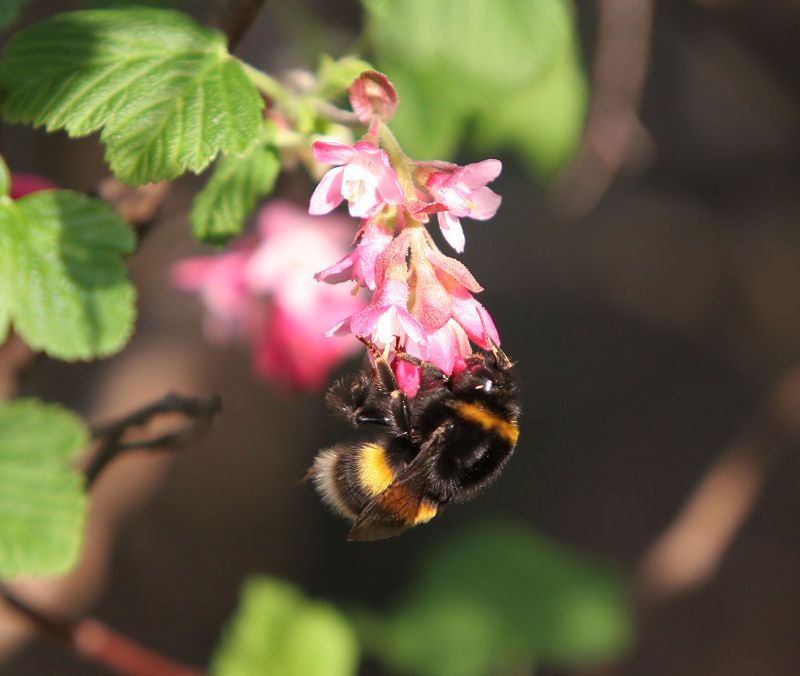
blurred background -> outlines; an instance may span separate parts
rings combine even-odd
[[[800,5],[792,0],[606,0],[551,4],[567,9],[542,34],[560,42],[560,58],[536,74],[510,62],[507,80],[495,77],[486,109],[486,90],[424,69],[391,41],[404,41],[378,19],[366,39],[364,9],[355,0],[337,3],[268,1],[238,45],[237,54],[272,73],[316,65],[320,51],[341,55],[354,47],[389,75],[401,95],[398,137],[415,159],[454,157],[460,164],[500,156],[505,170],[491,187],[503,196],[502,208],[491,222],[466,221],[465,262],[486,289],[481,300],[493,314],[508,354],[518,362],[524,415],[520,445],[504,477],[483,496],[395,540],[366,544],[345,543],[346,523],[328,514],[308,486],[298,485],[318,448],[359,436],[326,412],[322,393],[297,395],[256,378],[245,350],[209,346],[202,338],[200,303],[170,286],[168,267],[184,256],[210,252],[192,240],[186,212],[202,178],[178,180],[129,266],[139,292],[139,326],[127,350],[112,359],[85,365],[37,359],[21,379],[20,392],[62,402],[94,421],[109,419],[174,389],[187,394],[221,393],[225,411],[205,438],[176,455],[129,454],[112,466],[94,491],[87,550],[82,567],[66,580],[31,584],[31,595],[60,613],[90,614],[173,658],[197,665],[207,664],[247,576],[266,572],[353,613],[390,613],[412,598],[421,572],[443,548],[462,546],[489,521],[527,534],[586,566],[586,575],[612,575],[626,610],[612,612],[610,635],[575,661],[540,650],[495,674],[790,675],[800,670],[800,459],[796,453],[800,422]],[[3,131],[3,151],[13,170],[39,173],[65,187],[92,192],[107,172],[96,139],[79,140],[8,126]],[[14,616],[2,615],[3,674],[105,674],[43,638],[23,643]],[[493,61],[484,42],[451,40],[462,19],[418,16],[420,43],[450,54],[465,69]],[[18,27],[58,11],[102,4],[32,0]],[[204,21],[217,21],[233,3],[210,0],[177,6]],[[300,173],[282,178],[278,192],[300,203],[312,186]],[[360,674],[391,674],[383,660],[366,656]],[[519,590],[534,616],[538,596]],[[342,373],[360,367],[356,359],[340,367]],[[525,88],[528,75],[544,86]]]

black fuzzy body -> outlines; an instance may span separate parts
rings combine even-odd
[[[417,395],[409,399],[399,390],[389,364],[378,356],[372,374],[360,373],[333,386],[327,396],[329,406],[356,426],[369,423],[384,426],[388,433],[371,443],[359,445],[341,445],[322,451],[309,472],[327,503],[356,522],[351,535],[351,539],[374,539],[395,534],[425,520],[447,503],[468,501],[497,478],[513,453],[517,441],[520,410],[517,398],[517,383],[512,363],[496,348],[490,352],[476,352],[469,359],[465,369],[449,378],[433,364],[403,357],[420,367],[421,383]],[[375,481],[377,475],[388,478],[387,486]],[[424,519],[418,516],[420,505],[427,505]],[[373,454],[368,458],[362,451],[370,446]],[[374,459],[376,445],[381,448],[380,458]]]

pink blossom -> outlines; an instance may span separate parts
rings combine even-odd
[[[204,321],[204,330],[207,340],[216,343],[228,343],[240,334],[248,334],[257,329],[256,325],[260,323],[259,310],[247,287],[243,271],[250,254],[249,247],[241,245],[238,249],[214,256],[198,257],[183,260],[174,265],[171,271],[172,282],[177,288],[198,293],[207,311]]]
[[[369,306],[363,310],[355,313],[340,322],[329,331],[329,335],[345,335],[349,333],[358,336],[368,337],[379,346],[394,346],[396,340],[403,344],[407,337],[416,342],[424,342],[424,330],[420,324],[407,309],[409,290],[407,279],[407,269],[404,262],[397,261],[391,264],[379,285]]]
[[[230,251],[216,256],[200,257],[181,261],[172,269],[173,282],[181,288],[199,293],[207,310],[206,335],[218,341],[238,341],[251,348],[255,370],[262,376],[296,388],[310,390],[322,387],[330,370],[346,356],[358,350],[358,342],[325,337],[324,332],[338,318],[363,308],[363,301],[349,293],[346,288],[320,284],[313,279],[313,273],[326,261],[342,255],[349,241],[348,220],[334,216],[323,219],[311,218],[302,210],[286,202],[276,200],[267,205],[259,214],[257,237],[234,245]]]
[[[351,280],[356,281],[359,285],[372,291],[376,289],[375,274],[375,267],[377,259],[384,251],[393,238],[392,234],[379,224],[374,222],[367,222],[362,228],[358,243],[353,251],[334,264],[317,273],[314,277],[318,280],[333,284]]]
[[[27,173],[18,173],[14,172],[11,176],[11,182],[10,195],[11,199],[15,200],[34,192],[56,188],[55,184],[48,180],[35,174]]]
[[[316,141],[312,147],[315,158],[321,163],[341,165],[325,174],[312,195],[309,210],[309,214],[318,215],[329,213],[344,200],[348,201],[350,215],[361,218],[371,218],[387,204],[397,205],[403,202],[403,192],[385,151],[366,141],[361,141],[352,146],[331,142]]]
[[[494,216],[501,202],[501,197],[485,185],[500,175],[502,167],[501,161],[494,159],[489,159],[481,162],[459,167],[451,171],[434,171],[429,175],[426,185],[434,199],[447,206],[447,211],[439,211],[438,216],[439,224],[443,235],[450,245],[458,252],[463,252],[465,239],[459,218],[466,217],[481,220],[486,220]]]

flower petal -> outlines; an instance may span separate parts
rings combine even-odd
[[[336,142],[331,142],[317,141],[312,144],[312,151],[315,158],[318,162],[325,164],[341,165],[350,161],[356,153],[352,146],[347,145]]]
[[[447,275],[456,283],[465,289],[474,293],[480,292],[484,289],[477,281],[468,269],[460,261],[446,256],[436,249],[430,248],[427,251],[428,260],[441,272]],[[449,288],[453,284],[448,284]]]
[[[329,171],[325,174],[316,188],[310,200],[309,214],[316,215],[322,215],[328,213],[338,206],[343,200],[342,191],[342,182],[344,171],[344,167],[339,167]]]
[[[445,239],[456,252],[462,253],[465,246],[465,236],[459,219],[453,215],[449,211],[437,213],[438,220],[441,232]]]
[[[492,218],[495,214],[502,201],[502,197],[487,187],[482,187],[472,192],[471,197],[472,205],[468,217],[477,220],[486,220]]]
[[[488,159],[477,163],[466,165],[457,172],[458,179],[471,189],[476,189],[483,186],[497,178],[502,170],[502,163],[496,159]]]
[[[491,317],[484,307],[467,292],[463,290],[457,290],[453,295],[452,305],[453,309],[453,317],[463,328],[472,341],[484,349],[489,349],[490,345],[486,338],[486,334],[496,346],[500,344],[499,334]]]
[[[345,256],[336,263],[314,274],[314,278],[318,281],[330,284],[336,284],[353,279],[355,251]]]

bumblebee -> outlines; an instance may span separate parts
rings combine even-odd
[[[471,354],[464,369],[451,378],[433,364],[400,352],[396,356],[420,368],[420,389],[411,399],[400,390],[388,361],[371,342],[361,339],[375,356],[372,373],[359,373],[332,386],[326,397],[329,408],[355,425],[376,425],[386,427],[386,433],[375,440],[353,445],[340,444],[319,452],[307,474],[324,502],[335,512],[354,521],[347,540],[364,541],[392,537],[437,515],[445,505],[470,500],[497,478],[512,455],[518,439],[519,404],[513,364],[501,350],[490,343],[490,351]]]

